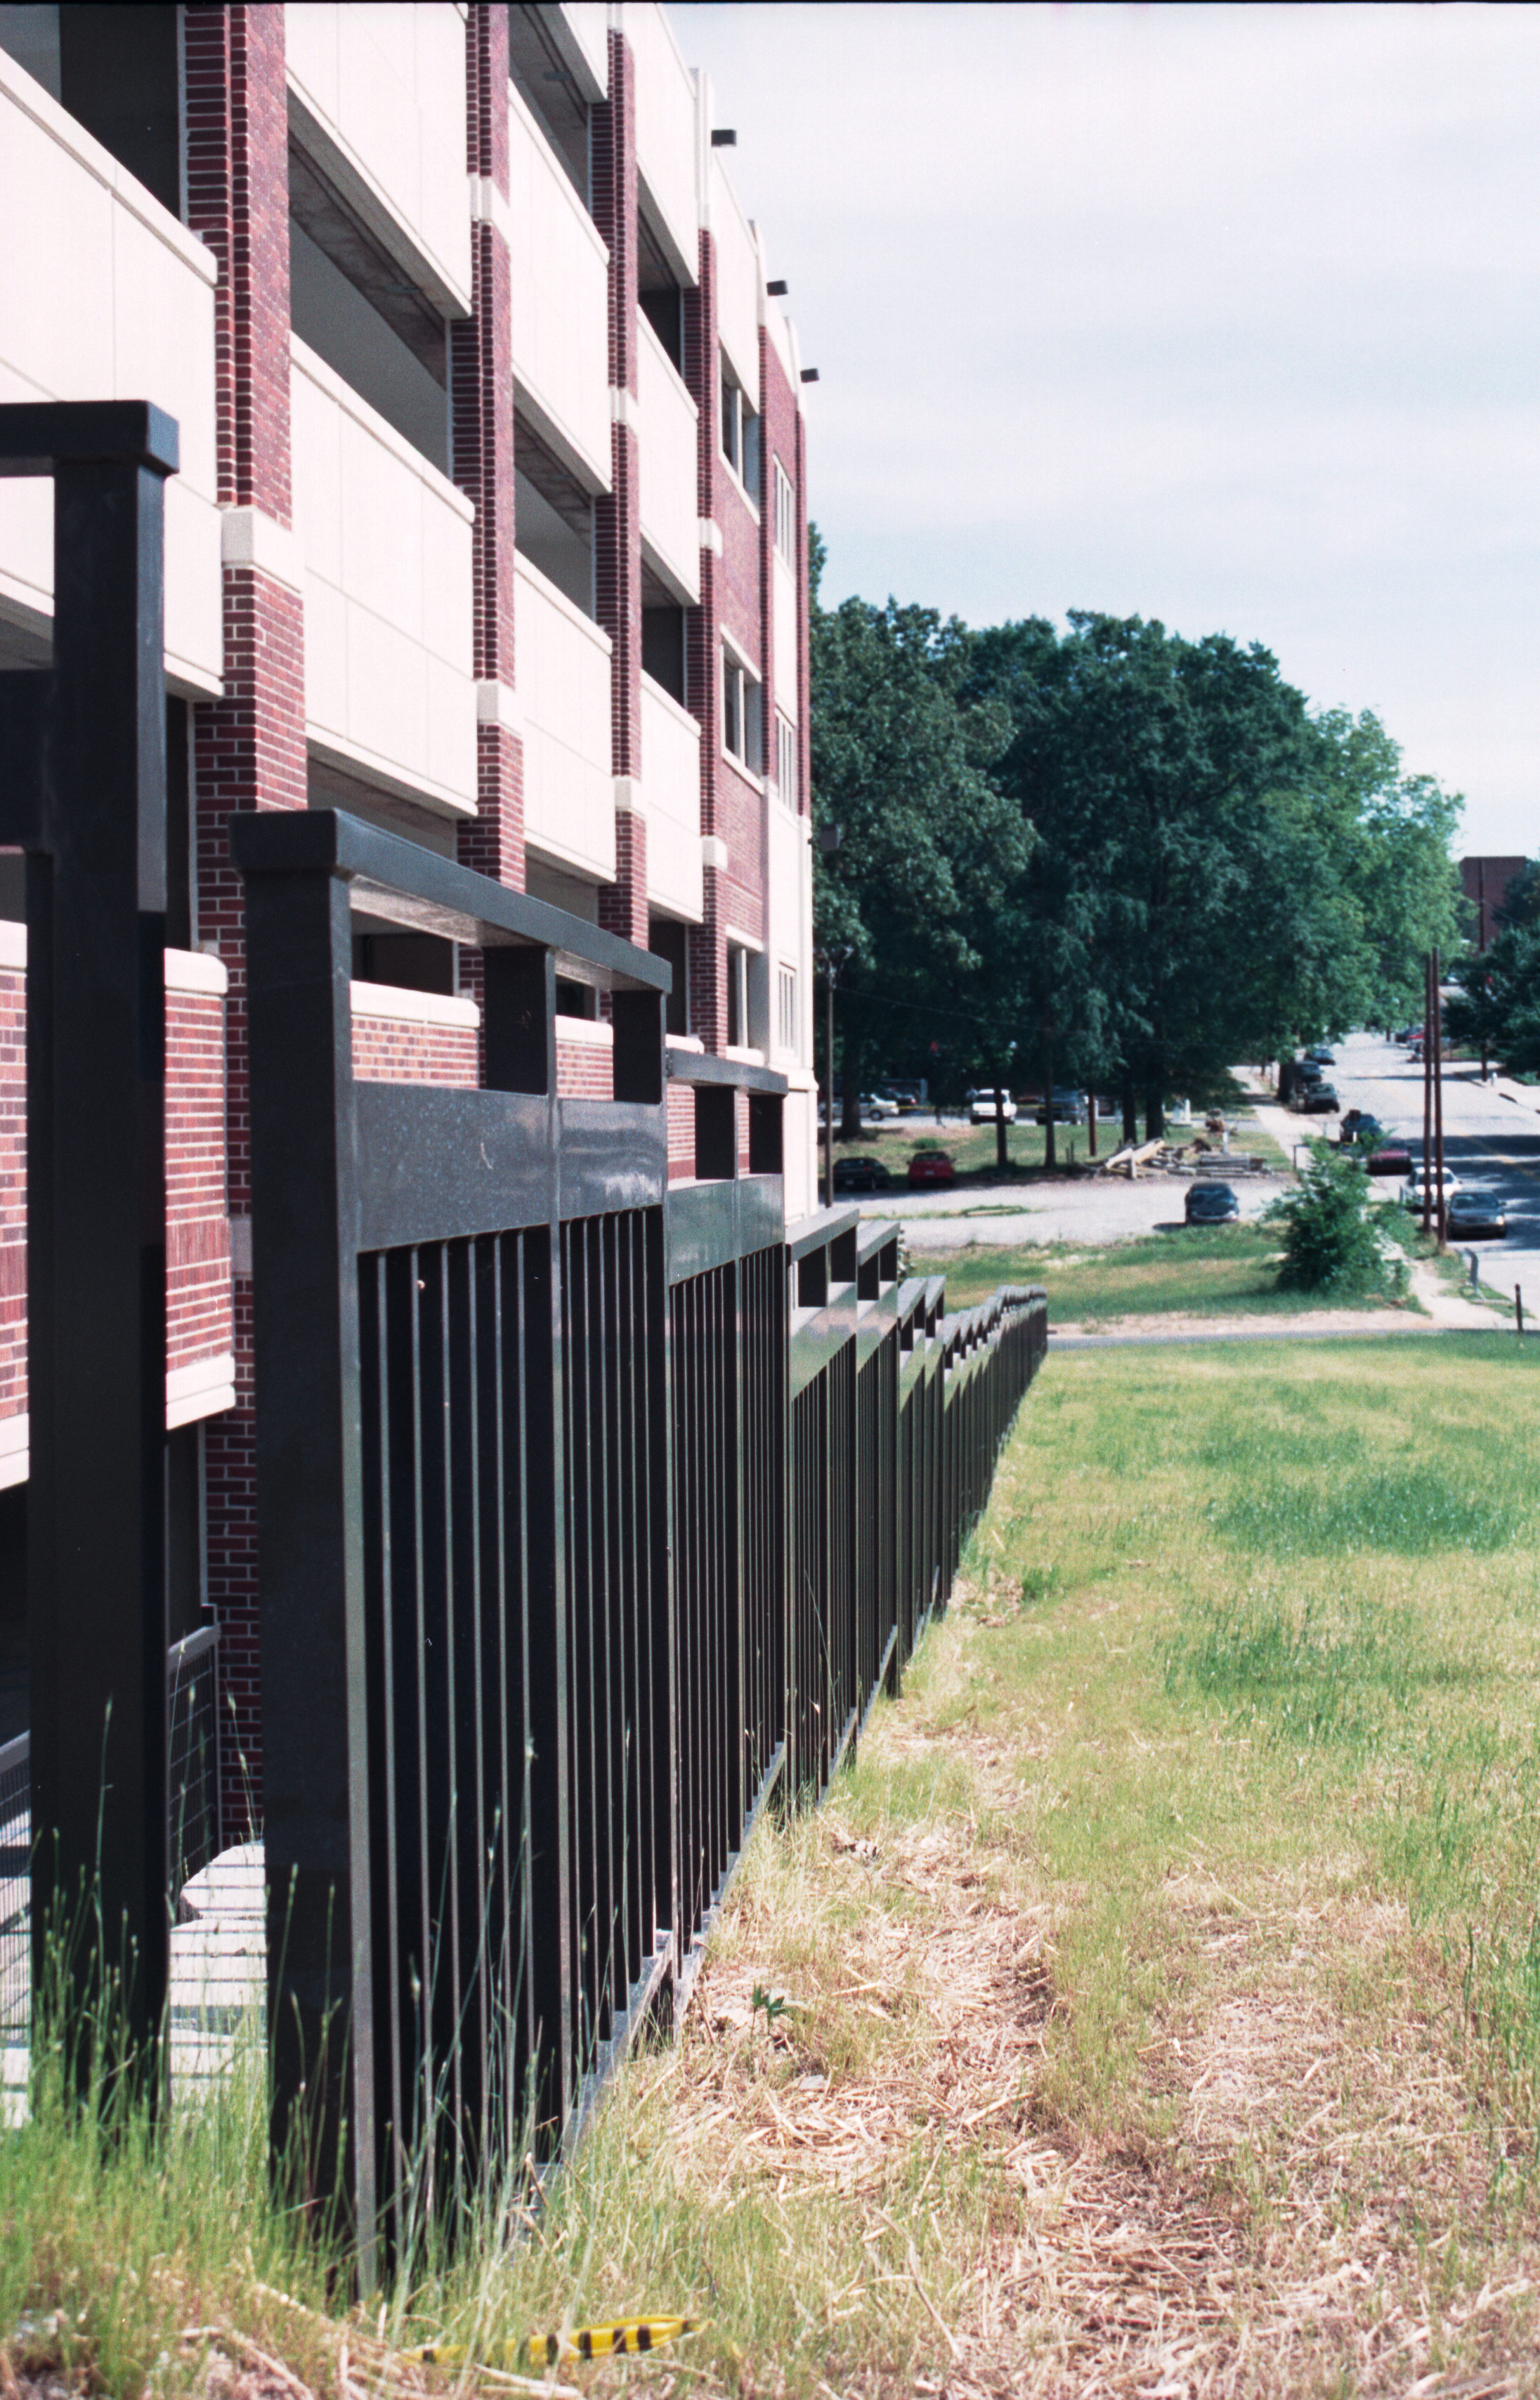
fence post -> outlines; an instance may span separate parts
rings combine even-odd
[[[61,1918],[79,1925],[66,1970],[76,2075],[89,2079],[90,2011],[109,1991],[116,2003],[109,2047],[125,2051],[154,2104],[163,2082],[159,2039],[169,1975],[167,1649],[164,1561],[165,1316],[164,1038],[165,852],[164,483],[179,465],[176,423],[147,402],[9,405],[0,410],[0,476],[53,476],[55,598],[51,671],[0,678],[0,839],[27,851],[28,989],[29,1616],[32,1689],[33,1991],[48,1987],[50,1941]]]

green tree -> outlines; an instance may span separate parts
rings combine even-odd
[[[1354,1152],[1343,1152],[1321,1140],[1310,1143],[1311,1160],[1296,1188],[1274,1203],[1266,1215],[1284,1228],[1284,1259],[1278,1278],[1282,1287],[1350,1296],[1388,1289],[1394,1278],[1371,1216],[1370,1180],[1364,1165]]]
[[[823,547],[810,531],[813,592],[811,629],[814,826],[838,828],[838,848],[815,853],[814,931],[820,959],[839,961],[838,1040],[847,1135],[859,1129],[859,1091],[891,1062],[903,1033],[930,1029],[934,1014],[966,1035],[963,1051],[990,1046],[986,966],[1009,949],[1009,907],[1030,846],[1020,813],[988,772],[1007,734],[1003,712],[986,699],[962,697],[972,639],[960,621],[890,600],[882,609],[853,598],[826,612],[816,601]],[[1008,1072],[1008,1054],[1001,1052],[997,1071]]]
[[[1540,921],[1533,920],[1505,926],[1485,952],[1455,962],[1452,977],[1462,987],[1446,1003],[1446,1021],[1452,1039],[1498,1056],[1516,1074],[1540,1072]]]

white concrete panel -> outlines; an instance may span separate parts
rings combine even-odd
[[[292,0],[285,12],[288,75],[302,138],[394,252],[449,313],[466,313],[470,306],[470,227],[465,178],[466,32],[464,9],[442,0]]]
[[[525,837],[537,848],[591,879],[612,881],[616,871],[611,730],[611,647],[608,637],[522,554],[515,559],[515,627],[518,694],[525,718]]]
[[[702,871],[700,835],[700,728],[697,720],[644,674],[641,682],[642,795],[647,831],[647,898],[675,915],[698,923],[703,915]]]
[[[184,689],[218,692],[222,676],[221,585],[215,471],[214,261],[207,250],[6,53],[0,51],[0,221],[7,229],[0,252],[0,399],[151,398],[177,419],[183,466],[167,497],[167,670]],[[0,494],[0,602],[8,617],[44,637],[52,614],[51,503],[48,486],[7,484]]]
[[[775,706],[794,724],[798,718],[797,587],[795,577],[777,552],[772,554],[772,633],[773,687]]]
[[[698,234],[696,95],[692,77],[679,51],[664,11],[651,0],[626,0],[624,25],[634,57],[637,161],[660,231],[691,285],[697,280]]]
[[[676,596],[689,605],[698,605],[700,594],[700,547],[698,504],[698,409],[644,315],[638,314],[640,519],[643,538],[676,589]]]
[[[598,95],[606,94],[608,86],[607,28],[609,12],[606,0],[566,0],[556,12],[564,20],[577,48],[588,67]]]
[[[759,300],[758,257],[756,242],[720,162],[720,153],[711,153],[711,219],[716,252],[719,337],[740,383],[757,412],[761,403],[758,345]]]
[[[522,98],[510,85],[510,172],[512,224],[512,359],[516,382],[540,426],[592,488],[608,490],[611,479],[606,247]]]
[[[784,1194],[785,1217],[789,1227],[818,1208],[817,1109],[816,1092],[794,1086],[788,1090],[783,1108]]]
[[[456,814],[476,806],[476,706],[472,667],[472,509],[463,496],[301,342],[293,342],[292,408],[295,533],[306,562],[307,731],[312,746],[392,790]]]

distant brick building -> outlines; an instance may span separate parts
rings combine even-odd
[[[1523,856],[1473,856],[1461,859],[1460,871],[1465,895],[1479,913],[1474,935],[1479,948],[1486,949],[1497,929],[1494,911],[1502,907],[1508,884],[1524,871],[1529,863]]]
[[[168,1454],[172,1633],[218,1618],[222,1698],[245,1755],[225,1786],[232,1810],[260,1792],[244,888],[228,853],[232,811],[341,807],[657,950],[675,966],[670,1040],[785,1074],[785,1216],[813,1208],[805,440],[797,338],[724,170],[710,93],[652,0],[535,5],[69,6],[0,9],[0,354],[7,399],[150,398],[179,421],[182,468],[166,498],[166,679],[170,715],[168,1035]],[[20,858],[0,869],[0,1739],[26,1723],[17,1566],[27,1472],[22,1093],[26,955]],[[355,918],[354,1071],[382,1081],[475,1082],[480,996],[452,944]],[[47,491],[0,485],[0,667],[46,660],[53,598]],[[607,1097],[613,1050],[599,993],[558,987],[560,1090]],[[671,1175],[694,1174],[687,1114],[671,1111]]]

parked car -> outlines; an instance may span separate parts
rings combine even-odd
[[[1015,1102],[1007,1092],[998,1092],[993,1087],[970,1090],[967,1095],[971,1120],[975,1125],[997,1122],[1002,1114],[1007,1124],[1015,1122],[1017,1112]]]
[[[1238,1197],[1230,1185],[1217,1181],[1202,1180],[1192,1185],[1187,1192],[1184,1207],[1185,1222],[1190,1225],[1211,1225],[1238,1221],[1241,1214]]]
[[[1368,1173],[1372,1177],[1398,1176],[1404,1178],[1411,1176],[1412,1166],[1411,1152],[1404,1142],[1389,1141],[1370,1152],[1365,1162]]]
[[[1356,1109],[1350,1109],[1342,1116],[1339,1139],[1344,1148],[1356,1142],[1377,1142],[1384,1136],[1384,1129],[1378,1119],[1370,1113]]]
[[[899,1112],[898,1101],[880,1094],[862,1095],[860,1105],[863,1118],[871,1121],[879,1121],[897,1117]]]
[[[1507,1230],[1506,1208],[1500,1198],[1477,1187],[1465,1187],[1448,1199],[1446,1213],[1446,1229],[1450,1239],[1506,1238]]]
[[[1325,1070],[1317,1063],[1303,1058],[1291,1063],[1295,1085],[1303,1086],[1325,1081]]]
[[[879,1160],[869,1156],[845,1156],[834,1162],[833,1187],[836,1193],[871,1192],[891,1189],[893,1180],[889,1168]]]
[[[1306,1085],[1301,1093],[1299,1105],[1302,1111],[1309,1113],[1334,1113],[1340,1106],[1339,1097],[1334,1085],[1323,1081]]]
[[[907,1180],[909,1185],[949,1184],[955,1180],[955,1166],[950,1154],[937,1148],[928,1148],[915,1152],[908,1162]]]
[[[1035,1112],[1035,1121],[1043,1125],[1047,1124],[1050,1100],[1055,1122],[1080,1125],[1085,1121],[1084,1095],[1079,1090],[1067,1087],[1054,1087],[1049,1099],[1040,1104]]]
[[[1410,1043],[1413,1036],[1413,1030],[1410,1025],[1397,1030],[1393,1037],[1396,1043],[1403,1046]]]
[[[1333,1066],[1336,1062],[1333,1051],[1324,1043],[1309,1047],[1304,1054],[1305,1060],[1324,1068]]]
[[[1423,1206],[1424,1176],[1430,1188],[1436,1192],[1439,1188],[1435,1179],[1435,1170],[1425,1168],[1419,1163],[1413,1166],[1398,1194],[1401,1205],[1409,1209],[1420,1212]],[[1446,1202],[1462,1188],[1459,1178],[1447,1166],[1443,1172],[1441,1190]]]

